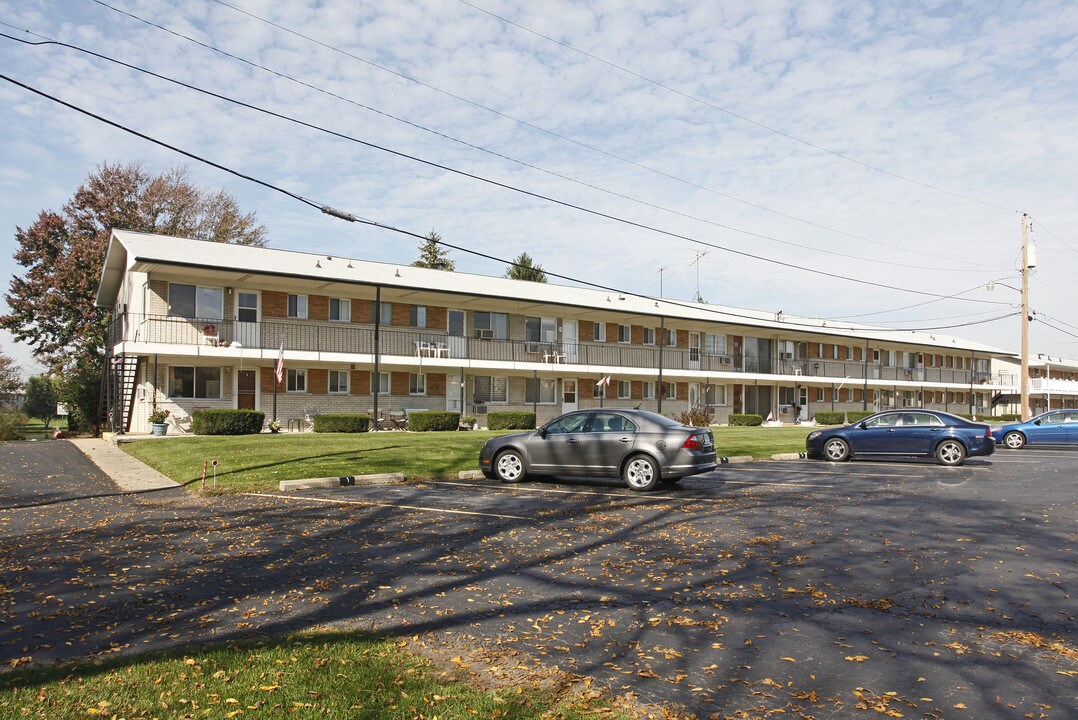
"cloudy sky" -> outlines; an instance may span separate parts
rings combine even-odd
[[[1039,263],[1032,280],[1032,351],[1078,358],[1078,41],[1078,4],[1071,2],[766,2],[420,0],[397,2],[342,0],[0,0],[0,31],[27,40],[59,40],[293,119],[292,123],[66,48],[0,39],[1,74],[130,128],[322,204],[423,235],[434,228],[447,242],[505,259],[527,251],[548,271],[639,293],[690,300],[698,293],[709,303],[944,332],[1018,350],[1017,293],[1004,287],[988,293],[989,280],[1017,286],[1023,211],[1031,215]],[[14,229],[30,225],[42,209],[59,209],[82,179],[101,162],[141,161],[153,171],[184,163],[199,184],[230,191],[268,227],[272,246],[405,264],[417,258],[415,239],[338,220],[285,196],[122,132],[0,80],[0,287],[16,272]],[[458,271],[501,275],[504,264],[453,251]],[[3,334],[0,349],[30,366],[29,352]]]

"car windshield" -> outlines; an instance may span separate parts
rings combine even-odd
[[[559,434],[581,432],[583,431],[585,422],[588,417],[588,413],[578,413],[561,417],[553,421],[546,426],[546,432],[549,434]]]

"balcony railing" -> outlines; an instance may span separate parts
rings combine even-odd
[[[236,347],[276,351],[282,344],[285,350],[347,354],[374,354],[374,324],[292,320],[268,320],[252,323],[214,319],[130,314],[115,316],[108,338],[113,347],[122,341],[158,344]],[[479,360],[655,369],[660,367],[660,347],[610,343],[558,343],[451,336],[444,330],[380,327],[379,332],[379,351],[382,356]],[[864,380],[866,371],[870,380],[881,380],[965,384],[990,378],[989,374],[949,368],[897,368],[851,361],[765,357],[752,355],[721,355],[704,353],[697,349],[662,347],[662,369],[726,373],[742,373]]]

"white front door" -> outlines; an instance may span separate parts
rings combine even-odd
[[[449,349],[449,356],[452,358],[467,358],[467,339],[466,312],[462,310],[457,310],[449,309],[447,319],[447,329]]]
[[[699,370],[701,356],[700,337],[700,333],[689,333],[689,369],[694,370]]]
[[[688,383],[688,405],[690,410],[697,407],[701,406],[701,387],[700,383],[694,383]]]
[[[564,362],[569,363],[579,363],[578,328],[578,321],[574,320],[562,320],[562,352],[564,356]]]
[[[235,316],[235,341],[247,348],[261,348],[259,291],[247,291],[239,290],[236,295]]]
[[[446,379],[446,410],[450,412],[458,412],[463,413],[461,382],[462,378],[458,371],[458,374],[448,373]]]
[[[562,406],[562,412],[565,413],[574,411],[578,409],[577,379],[562,379],[562,391],[563,395]]]

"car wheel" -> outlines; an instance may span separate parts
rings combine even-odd
[[[835,462],[841,462],[850,459],[850,448],[847,442],[839,438],[832,438],[825,443],[824,448],[824,455],[826,459]]]
[[[945,440],[936,447],[935,455],[939,463],[946,466],[956,466],[962,464],[965,458],[966,454],[965,446],[960,442],[956,440]]]
[[[523,460],[519,452],[515,450],[506,450],[501,453],[495,458],[494,465],[494,471],[496,475],[502,482],[511,483],[520,482],[524,480],[526,476],[524,464]]]
[[[1022,433],[1015,431],[1010,431],[1003,438],[1003,443],[1007,448],[1014,449],[1021,449],[1026,443],[1026,439]]]
[[[649,491],[657,487],[661,479],[659,469],[655,461],[645,455],[637,455],[630,458],[624,467],[622,475],[624,482],[630,489],[640,492]]]

